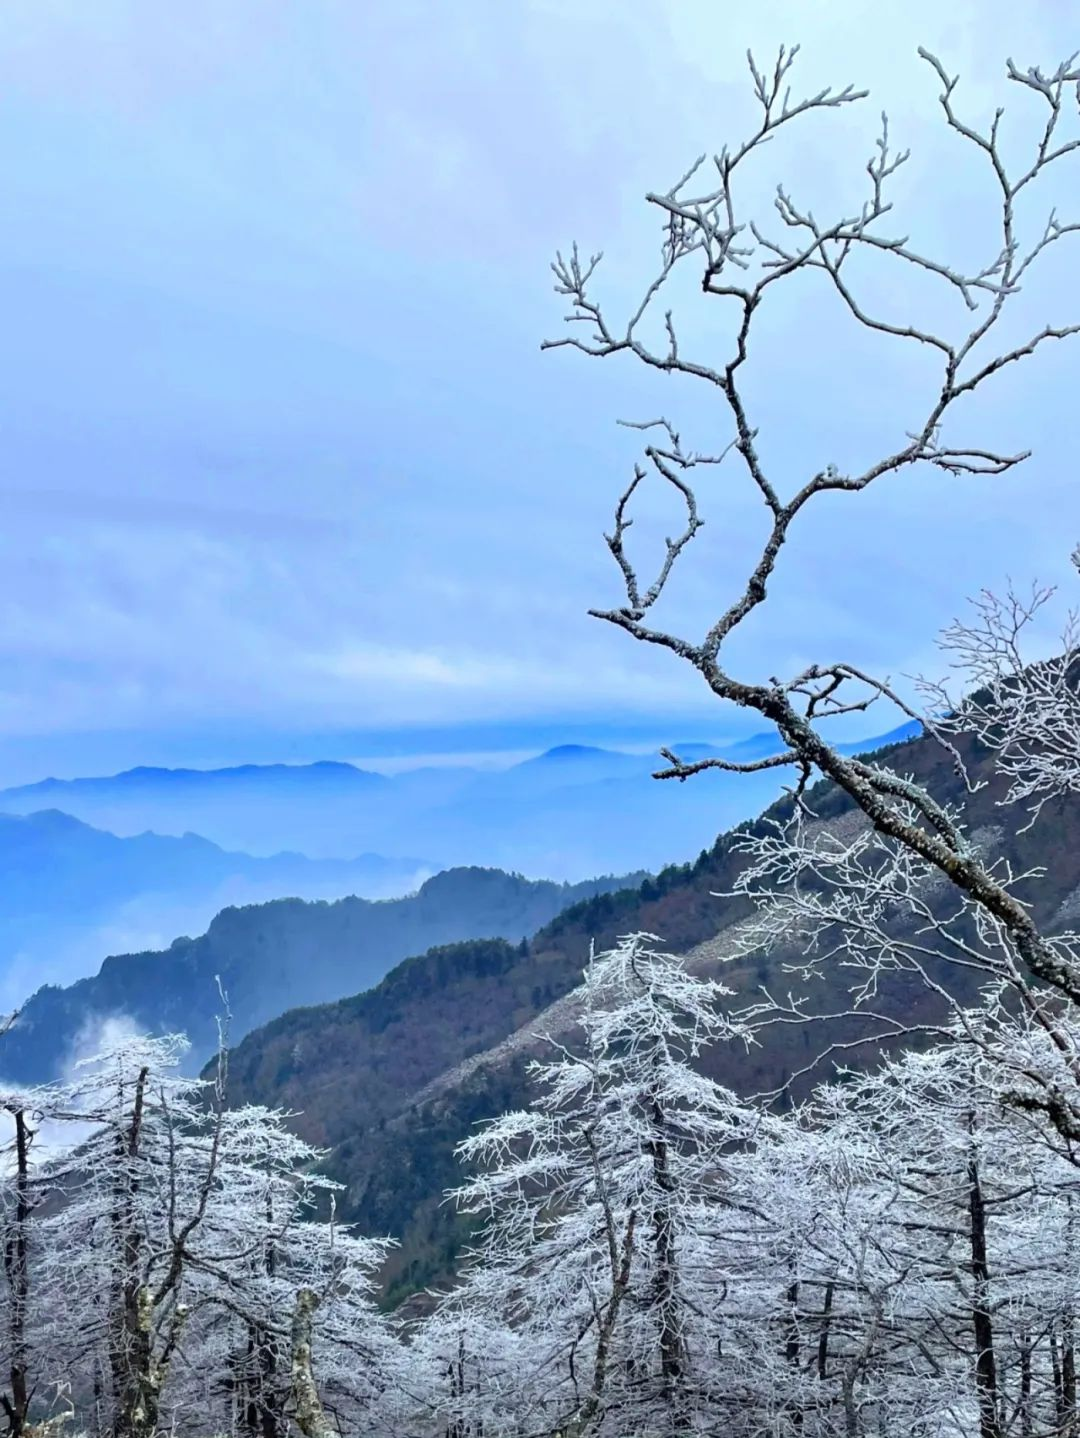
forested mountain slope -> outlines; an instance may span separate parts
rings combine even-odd
[[[348,897],[334,902],[307,902],[289,899],[221,911],[201,937],[176,939],[167,951],[110,956],[95,976],[66,987],[44,986],[24,1005],[16,1025],[0,1039],[0,1072],[8,1082],[35,1083],[53,1078],[83,1049],[93,1049],[102,1022],[119,1020],[148,1033],[185,1032],[192,1043],[192,1061],[201,1065],[215,1049],[222,1006],[218,980],[228,999],[231,1038],[235,1041],[295,1004],[325,1002],[377,983],[401,958],[430,946],[467,938],[499,936],[519,942],[576,900],[625,883],[626,879],[608,878],[572,886],[531,880],[497,870],[470,868],[445,871],[427,880],[415,894],[380,902]]]
[[[539,1047],[530,1035],[572,1025],[572,1007],[557,1002],[576,988],[592,941],[602,948],[629,931],[649,931],[745,995],[779,979],[785,992],[793,982],[781,973],[783,953],[732,965],[722,957],[737,924],[750,913],[749,900],[715,897],[731,889],[744,861],[727,835],[694,864],[666,870],[636,887],[588,899],[559,915],[525,947],[468,943],[435,951],[400,965],[371,992],[327,1006],[298,1010],[249,1035],[230,1059],[232,1098],[279,1104],[301,1112],[296,1124],[305,1137],[331,1148],[330,1170],[348,1185],[343,1212],[366,1231],[402,1237],[403,1250],[389,1265],[390,1298],[448,1273],[465,1230],[440,1200],[445,1188],[459,1179],[452,1148],[476,1121],[523,1102],[525,1065]],[[909,773],[966,807],[968,821],[1021,871],[1043,863],[1047,872],[1024,890],[1040,922],[1052,926],[1080,885],[1080,801],[1063,800],[1048,804],[1036,826],[1017,833],[1027,816],[998,807],[1002,791],[983,756],[969,744],[966,754],[972,778],[988,780],[974,795],[966,795],[948,756],[930,740],[920,737],[883,751],[896,772]],[[824,1042],[822,1033],[784,1024],[762,1034],[759,1046],[714,1048],[703,1064],[712,1075],[744,1094],[770,1090],[800,1070]],[[882,991],[878,1006],[916,1023],[937,1017],[926,990],[910,976],[900,976]],[[824,823],[850,825],[856,818],[846,797],[821,785],[813,794],[814,808]],[[814,985],[815,1010],[846,1008],[846,976]],[[849,1021],[831,1025],[827,1041],[848,1039],[863,1031]]]

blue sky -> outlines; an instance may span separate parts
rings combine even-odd
[[[963,76],[957,102],[982,121],[1002,97],[1021,132],[1032,109],[1003,79],[1004,59],[1051,65],[1080,44],[1074,16],[1052,0],[931,3],[765,0],[739,7],[703,0],[463,0],[459,3],[203,0],[156,8],[121,0],[9,0],[0,39],[0,167],[6,191],[0,249],[5,341],[0,350],[0,782],[150,762],[201,763],[379,753],[395,747],[516,749],[559,739],[711,737],[737,730],[683,667],[585,616],[618,595],[600,535],[636,450],[613,420],[667,409],[701,448],[728,437],[705,399],[617,362],[538,352],[562,317],[547,266],[556,245],[606,249],[604,292],[618,310],[650,272],[656,232],[643,192],[668,185],[696,154],[742,134],[751,118],[743,55],[800,40],[799,88],[855,82],[873,95],[847,114],[819,116],[768,152],[757,179],[762,213],[779,178],[822,213],[856,191],[883,105],[913,158],[897,189],[906,228],[938,251],[970,258],[989,190],[937,118],[935,81],[914,55],[921,42]],[[1080,347],[1058,347],[1012,373],[965,416],[966,436],[1037,452],[1025,468],[987,483],[920,473],[809,516],[762,619],[740,640],[739,661],[771,672],[834,656],[897,673],[933,666],[932,636],[983,583],[1065,577],[1076,533],[1074,396],[1080,386]],[[827,295],[803,284],[769,313],[749,381],[768,459],[787,487],[831,461],[846,466],[893,442],[919,412],[931,377],[918,356],[853,335]],[[670,621],[697,627],[723,595],[756,516],[720,479],[703,499],[707,526],[671,601]],[[1028,322],[1080,317],[1077,254],[1062,245],[1023,299]],[[721,339],[714,315],[687,290],[686,332],[707,351]],[[1079,192],[1080,163],[1024,217],[1033,234],[1052,201]],[[889,291],[901,313],[923,293]]]

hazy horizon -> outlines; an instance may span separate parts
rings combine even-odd
[[[250,764],[303,766],[328,760],[391,776],[427,767],[503,769],[563,746],[593,747],[633,755],[659,754],[660,747],[675,743],[704,743],[723,748],[766,733],[759,721],[728,725],[727,733],[693,715],[660,722],[619,727],[604,723],[513,726],[494,734],[488,726],[468,726],[457,729],[381,731],[365,735],[350,730],[338,736],[235,736],[217,749],[207,748],[203,737],[185,754],[183,740],[171,735],[166,744],[156,747],[142,735],[78,736],[50,743],[36,742],[20,756],[0,747],[0,790],[53,780],[105,777],[136,768],[215,770]],[[904,719],[894,711],[875,725],[870,715],[849,716],[833,733],[844,741],[873,740],[895,729]]]

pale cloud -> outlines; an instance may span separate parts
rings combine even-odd
[[[605,701],[635,701],[641,711],[671,712],[681,699],[685,705],[686,689],[675,676],[644,691],[640,672],[634,667],[601,662],[591,672],[583,692],[583,674],[577,663],[521,661],[498,655],[483,655],[459,649],[438,654],[422,651],[350,644],[336,653],[310,655],[310,666],[318,673],[351,689],[358,699],[370,683],[404,692],[424,689],[470,691],[483,697],[489,709],[509,715],[549,711],[555,704],[571,715],[584,706],[587,712],[595,708],[597,695]]]
[[[1008,122],[1024,130],[1023,106],[1002,77],[1004,58],[1049,64],[1073,46],[1068,7],[989,0],[873,5],[866,0],[765,0],[738,8],[701,0],[478,0],[468,5],[206,0],[155,12],[135,3],[11,0],[0,45],[0,148],[7,218],[0,243],[8,340],[0,372],[8,403],[0,465],[0,732],[9,736],[97,729],[341,725],[476,721],[537,714],[707,712],[707,697],[677,663],[587,619],[585,609],[618,599],[617,577],[599,539],[636,448],[612,420],[669,410],[695,445],[724,441],[711,399],[620,364],[536,351],[561,320],[546,265],[556,244],[606,249],[600,288],[615,309],[631,303],[655,253],[655,221],[641,198],[752,121],[742,53],[800,39],[799,88],[853,82],[873,91],[851,114],[821,116],[768,149],[746,195],[764,208],[779,177],[822,212],[856,202],[882,104],[914,158],[897,180],[898,225],[966,259],[988,202],[963,147],[939,125],[936,83],[914,53],[924,43],[963,76],[957,98],[982,120],[1004,92]],[[836,655],[898,672],[925,665],[929,638],[983,582],[1066,575],[1074,511],[1072,396],[1080,380],[1080,352],[1062,349],[1010,374],[963,419],[971,435],[1037,453],[1026,467],[989,485],[916,473],[808,516],[768,608],[735,649],[751,671]],[[923,357],[853,334],[823,291],[807,284],[768,309],[747,383],[764,454],[786,489],[826,463],[855,464],[903,435],[934,381]],[[700,628],[729,596],[762,517],[731,471],[702,494],[706,523],[667,612],[672,623]],[[1063,245],[1022,301],[1027,322],[1080,313],[1075,261]],[[714,354],[723,323],[688,284],[677,296],[688,342]],[[671,521],[664,499],[647,494],[635,538],[648,548]],[[869,275],[876,297],[902,315],[926,303],[924,288],[893,289]],[[1022,222],[1041,226],[1049,194]]]
[[[454,662],[440,656],[422,652],[381,647],[351,645],[344,650],[328,655],[312,655],[311,660],[312,667],[322,673],[348,681],[401,682],[452,688],[484,688],[506,674],[504,666],[483,664],[471,659]]]

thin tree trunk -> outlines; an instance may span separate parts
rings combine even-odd
[[[613,1272],[612,1293],[599,1327],[593,1366],[593,1378],[590,1392],[580,1410],[562,1431],[562,1438],[584,1438],[600,1413],[606,1385],[612,1335],[616,1328],[622,1303],[628,1289],[633,1258],[636,1213],[630,1212],[620,1254]],[[613,1224],[606,1198],[604,1204],[612,1256],[615,1256]]]
[[[785,1358],[789,1365],[797,1367],[800,1360],[800,1336],[798,1320],[799,1284],[796,1279],[789,1285],[785,1296],[789,1311],[789,1320],[785,1345]]]
[[[279,1339],[261,1326],[258,1334],[259,1344],[259,1373],[261,1417],[261,1438],[280,1438],[282,1425],[280,1396],[277,1391],[280,1362]],[[265,1257],[265,1271],[270,1280],[275,1276],[277,1268],[277,1252],[272,1236],[267,1243]],[[268,1186],[266,1197],[266,1216],[268,1229],[272,1234],[274,1226],[274,1216],[272,1192]]]
[[[1077,1391],[1073,1320],[1071,1313],[1066,1313],[1062,1321],[1061,1382],[1062,1407],[1059,1422],[1063,1438],[1071,1438],[1076,1426],[1076,1411]]]
[[[829,1334],[835,1285],[832,1280],[826,1284],[823,1303],[822,1320],[817,1349],[817,1372],[819,1380],[824,1381],[827,1373]]]
[[[136,1079],[130,1122],[117,1136],[118,1167],[116,1205],[113,1219],[115,1239],[121,1262],[120,1279],[116,1296],[110,1357],[114,1393],[113,1438],[152,1438],[157,1426],[158,1404],[151,1373],[152,1341],[152,1318],[148,1294],[140,1281],[141,1238],[135,1220],[135,1205],[139,1184],[134,1168],[140,1155],[145,1097],[148,1069],[141,1068]]]
[[[1031,1397],[1032,1387],[1032,1350],[1030,1334],[1025,1330],[1020,1337],[1020,1396],[1019,1409],[1020,1431],[1023,1438],[1030,1438],[1032,1431]]]
[[[281,1438],[282,1424],[282,1395],[277,1391],[281,1355],[277,1338],[262,1322],[252,1321],[248,1327],[246,1396],[243,1411],[243,1425],[246,1438]],[[274,1241],[269,1238],[264,1255],[264,1272],[272,1279],[276,1273],[277,1257]],[[266,1197],[266,1216],[268,1227],[272,1232],[274,1219],[272,1197],[268,1190]]]
[[[21,1438],[26,1428],[30,1397],[28,1375],[28,1356],[26,1332],[30,1283],[28,1256],[29,1224],[31,1209],[29,1178],[29,1149],[31,1137],[24,1109],[13,1109],[16,1137],[15,1208],[12,1229],[4,1246],[4,1263],[9,1290],[8,1328],[10,1361],[10,1393],[3,1395],[2,1402],[8,1421],[10,1438]]]
[[[652,1159],[654,1183],[661,1196],[655,1206],[653,1216],[653,1239],[655,1267],[655,1308],[659,1323],[659,1349],[662,1402],[672,1411],[679,1407],[684,1397],[682,1390],[685,1371],[685,1354],[680,1321],[678,1294],[677,1258],[671,1199],[676,1187],[671,1174],[667,1144],[664,1138],[664,1116],[660,1103],[654,1096],[650,1100],[654,1136],[649,1145]]]
[[[789,1315],[784,1354],[787,1363],[797,1374],[801,1361],[801,1339],[798,1310],[800,1290],[798,1279],[791,1281],[785,1296],[789,1311]],[[790,1414],[792,1428],[797,1432],[803,1427],[804,1415],[799,1401],[793,1401],[786,1405]]]
[[[1071,1310],[1067,1305],[1061,1317],[1061,1358],[1060,1399],[1058,1413],[1058,1422],[1061,1438],[1071,1438],[1076,1428],[1076,1407],[1077,1395],[1074,1320]],[[1075,1238],[1075,1215],[1072,1194],[1067,1195],[1068,1216],[1066,1227],[1066,1259],[1070,1266],[1075,1262],[1076,1247]]]
[[[976,1155],[972,1151],[968,1164],[968,1183],[971,1263],[973,1279],[972,1320],[976,1352],[975,1378],[979,1413],[979,1438],[1001,1438],[999,1418],[999,1394],[992,1319],[990,1308],[990,1277],[987,1253],[986,1212]]]

